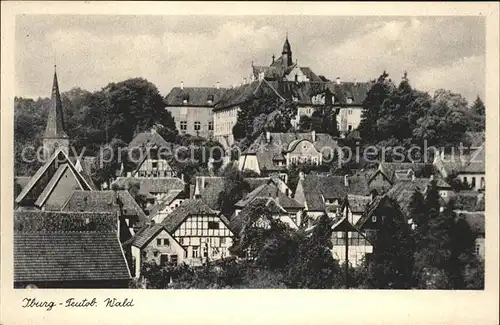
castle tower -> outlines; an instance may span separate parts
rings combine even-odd
[[[44,156],[46,159],[52,155],[57,148],[63,148],[67,154],[69,151],[69,138],[65,131],[63,113],[62,104],[58,84],[56,71],[54,71],[53,84],[51,98],[51,103],[49,109],[46,128],[43,140]]]
[[[286,35],[286,39],[284,44],[282,53],[283,61],[287,66],[287,67],[292,65],[293,63],[292,56],[292,52],[290,44],[288,39],[288,35]]]

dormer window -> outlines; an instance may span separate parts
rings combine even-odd
[[[298,102],[298,97],[294,96],[292,96],[292,100],[295,102]]]
[[[352,104],[353,103],[353,99],[354,98],[350,97],[348,98],[347,99],[347,104]]]
[[[210,104],[212,104],[214,100],[214,95],[208,95],[207,102]]]
[[[189,94],[185,94],[183,97],[183,104],[187,104],[189,101]]]

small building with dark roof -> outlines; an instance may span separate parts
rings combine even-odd
[[[173,266],[182,264],[187,255],[185,250],[175,238],[168,232],[163,224],[152,224],[144,227],[132,238],[126,242],[123,245],[126,250],[130,250],[130,254],[132,258],[131,264],[133,265],[134,272],[133,276],[137,278],[141,277],[141,269],[144,262],[154,263],[161,266],[171,265]]]

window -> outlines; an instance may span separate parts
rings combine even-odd
[[[475,254],[478,255],[480,254],[480,249],[481,245],[478,243],[476,243],[475,246]]]
[[[181,121],[180,124],[180,129],[184,131],[187,130],[187,121]]]
[[[481,177],[481,181],[480,186],[481,189],[485,187],[485,181],[484,177]]]
[[[162,265],[162,266],[168,263],[168,254],[161,254],[160,257],[160,265]]]
[[[198,258],[199,256],[199,246],[193,246],[192,251],[192,257],[194,258]]]
[[[352,98],[347,98],[347,104],[352,104],[353,100]],[[352,112],[352,111],[351,109],[349,114],[353,113]]]
[[[219,229],[219,222],[212,221],[208,221],[208,229]]]
[[[207,102],[211,104],[212,103],[214,99],[214,95],[208,95]]]
[[[152,168],[154,169],[158,168],[158,162],[152,162]]]
[[[476,186],[476,178],[474,177],[472,177],[471,182],[472,188],[475,188]]]
[[[161,246],[161,245],[162,240],[161,239],[157,239],[156,242],[157,242],[157,246]]]
[[[348,111],[348,115],[352,115],[352,111],[353,113],[352,109],[349,109]],[[349,99],[348,102],[349,104]]]
[[[163,239],[163,245],[168,246],[169,244],[169,239]]]
[[[295,82],[298,82],[298,76],[299,75],[295,74]]]
[[[352,124],[348,124],[348,131],[352,131],[353,127],[352,128]]]
[[[376,222],[377,220],[377,216],[373,215],[375,216],[372,216],[372,222]]]
[[[195,121],[197,122],[194,122],[194,130],[199,131],[201,128],[201,123],[199,121]]]
[[[178,255],[175,254],[170,256],[170,260],[172,264],[177,264],[178,262]]]
[[[213,126],[213,122],[208,122],[208,129],[209,131],[213,131],[214,127]]]
[[[343,238],[344,236],[344,232],[340,231],[341,232],[337,232],[337,237],[339,238]]]
[[[206,243],[203,248],[203,257],[208,257],[208,246]]]

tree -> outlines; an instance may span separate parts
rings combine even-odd
[[[396,217],[390,217],[385,219],[372,242],[374,252],[368,255],[362,267],[366,268],[365,272],[366,276],[362,284],[371,288],[386,289],[400,289],[411,288],[413,281],[413,270],[414,262],[413,258],[414,250],[414,244],[409,225],[403,220]]]
[[[429,216],[428,212],[426,208],[425,199],[423,195],[416,189],[412,195],[410,206],[410,214],[409,218],[412,219],[413,223],[415,227],[414,234],[415,241],[418,247],[419,246],[424,244],[424,239],[428,236],[429,222]]]
[[[389,75],[384,71],[373,84],[362,104],[363,108],[362,118],[358,129],[362,139],[368,143],[372,143],[377,140],[378,129],[377,128],[377,121],[381,115],[380,113],[380,109],[385,100],[388,99],[392,91],[391,83],[388,80]]]
[[[297,254],[294,255],[289,264],[287,274],[285,281],[289,287],[294,288],[327,289],[331,289],[339,276],[340,272],[340,268],[338,264],[333,258],[331,251],[332,245],[331,239],[332,233],[332,223],[330,218],[324,214],[319,219],[312,231],[310,235],[301,238]]]
[[[218,200],[218,204],[220,208],[221,213],[228,217],[229,217],[233,214],[235,209],[233,205],[243,198],[245,194],[249,193],[250,189],[249,184],[245,181],[244,177],[234,164],[227,165],[223,172],[224,182],[223,191],[219,195]]]
[[[471,128],[472,131],[482,132],[485,131],[485,107],[483,102],[481,98],[478,96],[472,105],[470,109],[472,125]]]

